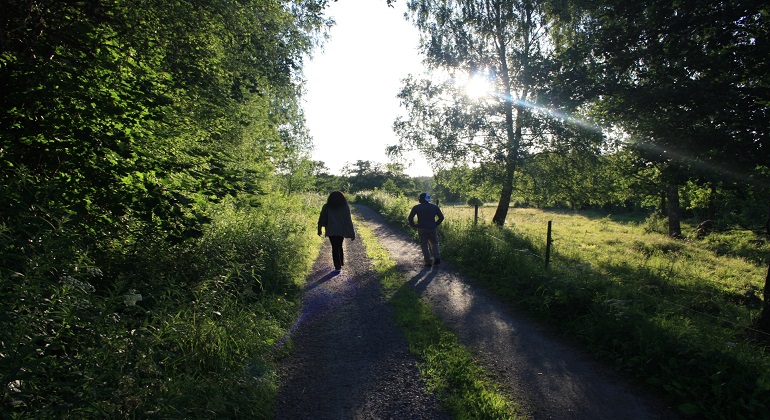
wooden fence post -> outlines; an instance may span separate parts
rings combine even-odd
[[[549,264],[550,258],[551,247],[552,239],[552,221],[548,221],[547,230],[546,248],[545,263],[545,268],[547,269]]]

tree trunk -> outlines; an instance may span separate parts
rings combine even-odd
[[[506,173],[496,211],[493,217],[493,223],[499,226],[503,226],[507,217],[513,190],[513,181],[515,173],[515,166],[518,159],[518,138],[516,134],[518,128],[520,131],[521,117],[521,113],[517,111],[516,121],[514,124],[512,92],[505,46],[505,37],[501,26],[501,22],[497,20],[496,25],[498,41],[501,46],[498,51],[501,67],[501,74],[504,88],[505,96],[504,108],[507,140],[506,145],[505,167]]]
[[[534,25],[532,21],[532,5],[525,2],[521,34],[521,48],[517,53],[519,61],[516,65],[521,68],[522,74],[520,79],[521,88],[516,101],[512,95],[512,86],[508,61],[508,52],[509,40],[506,33],[506,24],[502,18],[503,12],[501,3],[496,3],[494,13],[494,26],[496,45],[505,97],[504,108],[507,140],[505,161],[506,165],[506,178],[503,182],[500,200],[492,222],[501,227],[505,223],[513,190],[515,173],[518,162],[524,122],[524,115],[527,110],[523,103],[527,101],[532,81],[531,75],[533,70],[530,65],[530,55],[533,45],[531,35]],[[514,118],[514,101],[516,114]]]
[[[519,147],[522,129],[522,107],[517,107],[517,114],[514,127],[512,107],[510,101],[506,101],[506,115],[509,139],[508,144],[508,156],[506,156],[506,173],[500,197],[496,211],[493,217],[493,223],[499,226],[503,226],[507,217],[513,191],[515,171],[518,160]]]
[[[681,238],[680,209],[678,185],[672,184],[668,186],[667,194],[668,208],[668,216],[669,236],[673,238]]]
[[[493,223],[499,226],[503,226],[505,222],[510,205],[510,201],[512,194],[512,186],[504,186],[501,192],[501,194],[496,211],[493,217]]]

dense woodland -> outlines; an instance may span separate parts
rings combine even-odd
[[[604,209],[613,212],[656,212],[667,217],[669,236],[682,237],[680,222],[685,217],[713,230],[739,228],[770,235],[770,8],[758,1],[578,0],[408,1],[409,18],[419,29],[428,74],[407,76],[398,95],[408,113],[393,124],[401,141],[387,150],[397,163],[403,150],[418,150],[436,166],[434,179],[410,179],[401,164],[356,161],[339,174],[330,174],[323,162],[311,161],[312,137],[304,125],[302,65],[322,43],[332,22],[323,14],[329,0],[147,1],[102,0],[58,1],[11,0],[0,5],[0,319],[0,370],[4,410],[11,417],[183,416],[202,408],[222,415],[268,417],[275,388],[266,359],[296,314],[295,298],[317,247],[312,228],[320,197],[337,188],[351,193],[375,189],[409,197],[428,189],[444,202],[496,202],[494,224],[505,225],[510,206]],[[456,80],[480,76],[492,87],[485,95],[470,97]],[[757,325],[770,332],[770,289],[765,290],[765,309]]]

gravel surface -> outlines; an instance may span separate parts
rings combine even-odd
[[[276,419],[447,419],[451,418],[441,407],[439,401],[426,391],[414,356],[409,353],[406,340],[394,324],[391,307],[384,299],[381,287],[361,241],[345,239],[344,243],[345,265],[339,273],[334,271],[329,242],[325,241],[306,286],[302,313],[291,334],[294,350],[289,356],[280,361],[280,391]]]
[[[325,244],[306,286],[302,314],[291,334],[295,350],[280,362],[280,388],[276,419],[438,419],[450,418],[434,397],[426,392],[414,358],[408,351],[406,341],[393,324],[392,315],[361,242],[345,240],[345,266],[340,273],[333,272],[330,245]],[[367,207],[354,205],[357,222],[368,226],[415,289],[454,332],[462,343],[478,355],[482,364],[514,399],[523,404],[528,415],[535,419],[673,419],[678,417],[661,400],[637,391],[613,371],[597,363],[581,351],[566,345],[541,325],[507,308],[469,279],[461,277],[445,260],[440,267],[424,268],[419,247],[409,236],[385,223],[381,216]]]

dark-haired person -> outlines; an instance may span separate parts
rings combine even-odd
[[[322,207],[318,222],[318,235],[322,236],[322,227],[325,227],[325,236],[329,238],[332,248],[332,257],[335,270],[339,271],[344,264],[343,242],[345,237],[355,241],[355,230],[352,221],[350,208],[346,199],[343,193],[339,191],[333,191],[328,197],[327,201]]]
[[[410,226],[418,231],[419,240],[423,255],[426,267],[440,264],[440,253],[437,232],[437,227],[444,221],[444,216],[440,209],[437,205],[430,203],[430,194],[426,193],[421,193],[419,197],[419,203],[413,207],[408,217],[408,221]],[[417,216],[417,223],[413,220]]]

